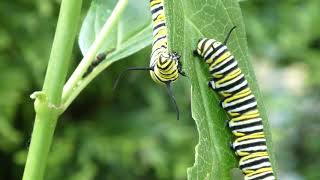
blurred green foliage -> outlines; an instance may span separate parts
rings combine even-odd
[[[266,100],[266,106],[269,112],[269,118],[273,131],[273,141],[276,153],[277,160],[280,171],[280,179],[297,180],[303,179],[312,180],[320,179],[319,165],[320,141],[320,122],[319,124],[320,100],[320,65],[319,61],[320,57],[320,12],[319,14],[320,1],[316,0],[299,1],[297,0],[279,1],[275,0],[267,1],[251,1],[245,1],[241,4],[246,25],[249,48],[258,66],[266,64],[260,61],[264,61],[271,65],[271,70],[268,65],[255,68],[267,72],[260,80],[259,84],[266,88],[261,88]],[[262,72],[256,71],[257,75]]]
[[[297,0],[279,1],[275,0],[265,1],[256,1],[246,1],[241,4],[246,23],[249,46],[253,54],[269,58],[279,65],[287,66],[293,63],[301,63],[301,65],[307,65],[307,71],[310,77],[313,77],[307,80],[310,85],[320,86],[320,79],[316,77],[320,77],[320,71],[317,70],[320,68],[319,58],[320,40],[320,24],[319,26],[320,16],[319,10],[320,2],[317,0],[313,0],[301,1]]]
[[[174,91],[181,110],[181,121],[175,121],[175,114],[164,88],[154,83],[147,73],[131,73],[120,83],[116,93],[112,92],[112,85],[116,77],[126,66],[145,66],[149,65],[150,46],[116,64],[100,75],[76,100],[59,121],[47,168],[46,179],[186,179],[186,168],[192,166],[194,159],[194,148],[198,139],[194,121],[190,117],[190,89],[188,79],[182,77],[174,86]],[[272,84],[266,90],[262,88],[266,102],[272,127],[275,147],[279,165],[281,179],[301,179],[316,180],[320,178],[319,140],[320,128],[319,118],[320,86],[319,70],[320,48],[320,15],[318,10],[320,1],[316,0],[300,1],[296,0],[280,1],[275,0],[265,1],[248,0],[241,3],[247,30],[248,40],[251,53],[257,62],[266,61],[273,64]],[[59,8],[59,2],[46,0],[38,1],[14,0],[0,2],[0,98],[0,180],[21,179],[34,119],[33,104],[29,96],[32,92],[41,88],[54,32]],[[289,68],[297,64],[305,74],[303,94],[292,94],[292,89],[285,88],[277,76],[283,72],[283,68]],[[79,48],[75,47],[72,70],[81,58]],[[85,1],[83,17],[90,1]],[[258,82],[263,85],[266,80]]]

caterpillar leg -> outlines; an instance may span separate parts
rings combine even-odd
[[[198,52],[197,53],[197,49],[193,50],[193,55],[199,57],[200,56]]]
[[[220,99],[219,101],[219,105],[222,109],[224,106],[224,99]]]
[[[186,77],[188,77],[185,72],[184,72],[182,68],[182,64],[180,60],[178,60],[178,73],[183,76]],[[180,56],[179,55],[179,57],[180,57]]]
[[[230,120],[225,120],[224,123],[224,127],[230,128],[229,123]]]
[[[208,85],[211,89],[216,90],[216,86],[214,80],[213,79],[209,81],[208,84]]]
[[[183,77],[188,77],[185,72],[181,69],[178,70],[178,71],[180,75],[185,76]]]
[[[234,142],[233,141],[229,141],[229,148],[233,151],[234,151],[236,155],[238,155],[236,151],[235,152]]]

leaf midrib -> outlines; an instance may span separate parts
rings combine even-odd
[[[212,124],[207,121],[211,119],[211,118],[210,114],[211,110],[207,108],[209,107],[208,102],[208,97],[205,97],[207,93],[206,92],[206,91],[200,83],[201,81],[200,77],[201,73],[202,72],[199,72],[198,68],[195,68],[195,71],[197,75],[197,82],[196,82],[201,92],[200,91],[201,97],[201,101],[205,109],[206,117],[207,120],[205,121],[207,124],[210,129],[209,130],[208,130],[210,137],[210,143],[213,148],[215,152],[213,153],[212,151],[212,157],[218,156],[218,160],[220,163],[221,159],[219,149],[212,143],[214,138],[214,135],[212,134],[212,130],[210,130],[211,129],[213,129]],[[189,24],[192,25],[193,29],[195,29],[203,38],[204,36],[204,35],[194,24],[191,19],[189,19],[186,15],[186,19]],[[195,67],[195,62],[193,62],[193,63]],[[212,169],[214,168],[212,164]]]
[[[113,61],[111,62],[118,60],[119,58],[120,57],[116,57],[121,53],[122,53],[123,49],[123,47],[128,47],[128,42],[129,42],[133,39],[134,39],[145,32],[150,26],[151,28],[151,24],[148,24],[147,26],[133,36],[130,36],[130,38],[128,38],[120,43],[117,43],[116,49],[119,49],[109,55],[109,57],[110,57],[108,61]],[[151,45],[151,40],[150,43]]]

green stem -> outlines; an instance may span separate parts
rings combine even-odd
[[[60,105],[63,86],[66,77],[71,55],[76,33],[78,28],[78,24],[81,10],[82,0],[62,0],[59,18],[53,43],[48,66],[42,92],[36,92],[31,96],[36,99],[35,101],[35,106],[36,116],[30,146],[23,176],[23,180],[41,180],[43,179],[47,158],[51,144],[57,120],[62,111]]]
[[[87,84],[83,85],[84,83],[80,81],[83,75],[87,69],[91,64],[98,52],[101,48],[111,32],[112,28],[113,29],[121,15],[128,2],[128,0],[119,0],[112,13],[100,31],[95,40],[88,51],[84,56],[80,63],[67,82],[64,87],[63,90],[62,96],[63,108],[66,109],[74,99],[89,82],[94,78],[86,78],[86,80]],[[78,86],[82,86],[83,88],[82,88],[74,94],[75,89],[79,90],[80,89],[76,87]],[[67,104],[64,102],[68,101]],[[69,97],[72,96],[72,98]],[[80,82],[81,84],[78,83]]]

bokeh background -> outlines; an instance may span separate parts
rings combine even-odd
[[[151,49],[147,47],[139,52],[115,64],[104,72],[85,89],[58,122],[53,145],[49,158],[46,176],[46,180],[133,179],[186,179],[186,168],[193,165],[194,157],[194,147],[197,143],[197,131],[190,113],[190,90],[188,78],[181,78],[173,87],[181,112],[181,121],[175,121],[175,114],[165,90],[153,82],[147,73],[132,73],[121,82],[116,92],[112,93],[112,86],[117,76],[126,66],[147,66]],[[269,116],[278,166],[279,178],[286,180],[320,180],[320,70],[320,0],[292,0],[282,1],[272,0],[266,1],[248,0],[241,2],[246,28],[251,58]],[[0,2],[0,136],[0,180],[19,180],[22,175],[34,119],[33,102],[29,97],[32,92],[41,88],[48,59],[58,14],[59,0],[12,0]],[[78,64],[81,57],[79,48],[75,45],[71,70]],[[88,7],[90,2],[86,0],[84,7]]]

